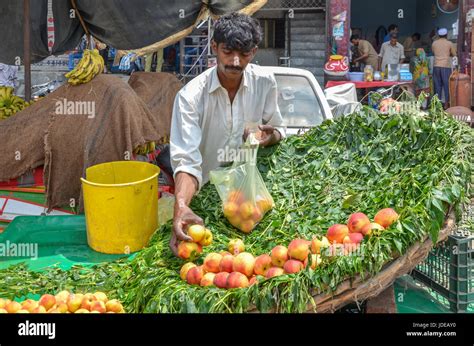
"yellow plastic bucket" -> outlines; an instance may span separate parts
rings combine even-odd
[[[148,163],[132,161],[119,161],[101,164],[90,167],[86,170],[86,179],[81,178],[83,191],[88,243],[91,248],[101,253],[114,254],[132,253],[141,249],[147,245],[150,237],[158,227],[158,181],[157,177],[160,171],[158,167]]]

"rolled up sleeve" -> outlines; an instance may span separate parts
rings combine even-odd
[[[280,132],[282,138],[286,137],[286,128],[283,124],[283,121],[281,113],[279,109],[278,102],[278,92],[276,80],[273,78],[271,82],[272,83],[271,87],[266,96],[262,119],[264,124],[272,125],[274,127]]]
[[[175,178],[178,172],[184,172],[193,176],[197,179],[200,189],[202,185],[202,155],[199,148],[201,143],[202,133],[199,121],[200,117],[193,104],[193,100],[188,100],[179,92],[176,96],[173,109],[170,138],[170,150],[171,162]]]

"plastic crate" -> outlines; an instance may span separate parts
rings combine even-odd
[[[425,261],[420,264],[413,270],[412,275],[415,279],[423,283],[431,289],[437,292],[449,302],[450,310],[457,313],[462,312],[467,312],[470,304],[474,304],[474,236],[471,234],[456,233],[448,237],[447,241],[432,249]]]

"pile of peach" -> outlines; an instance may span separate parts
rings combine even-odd
[[[225,203],[223,205],[223,211],[224,215],[233,226],[245,233],[250,233],[261,220],[266,212],[272,209],[273,205],[273,200],[257,197],[255,202],[248,198],[240,191],[235,190],[230,192]]]
[[[38,301],[31,299],[24,300],[23,302],[12,301],[8,299],[4,299],[0,298],[0,313],[125,313],[122,304],[116,299],[109,300],[106,294],[102,292],[79,294],[74,294],[67,291],[62,291],[55,295],[47,294],[42,295]]]
[[[377,213],[373,224],[364,213],[355,213],[350,216],[347,225],[336,224],[330,227],[327,232],[326,236],[319,239],[315,238],[310,241],[302,239],[293,239],[287,247],[280,245],[274,247],[269,254],[263,254],[256,257],[250,253],[245,251],[245,245],[240,239],[230,241],[228,251],[209,253],[205,258],[203,264],[199,266],[190,262],[183,265],[180,271],[181,278],[191,285],[210,286],[226,289],[248,287],[261,278],[270,278],[285,274],[294,274],[308,267],[313,271],[321,262],[321,252],[328,249],[331,253],[341,245],[352,245],[346,248],[345,255],[354,250],[360,243],[365,236],[370,236],[387,228],[398,219],[398,214],[392,209],[386,208]]]
[[[212,232],[204,227],[200,225],[193,225],[188,228],[187,233],[193,240],[189,242],[185,241],[181,241],[178,246],[178,256],[183,259],[187,259],[194,258],[198,256],[202,253],[202,248],[211,244],[213,239]]]

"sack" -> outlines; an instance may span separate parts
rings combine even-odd
[[[251,146],[248,141],[239,152],[239,159],[235,161],[232,166],[215,170],[210,172],[210,182],[215,185],[223,205],[223,212],[229,223],[240,230],[245,233],[250,233],[262,219],[265,213],[274,208],[274,202],[266,187],[261,175],[257,167],[256,161],[258,146]]]

